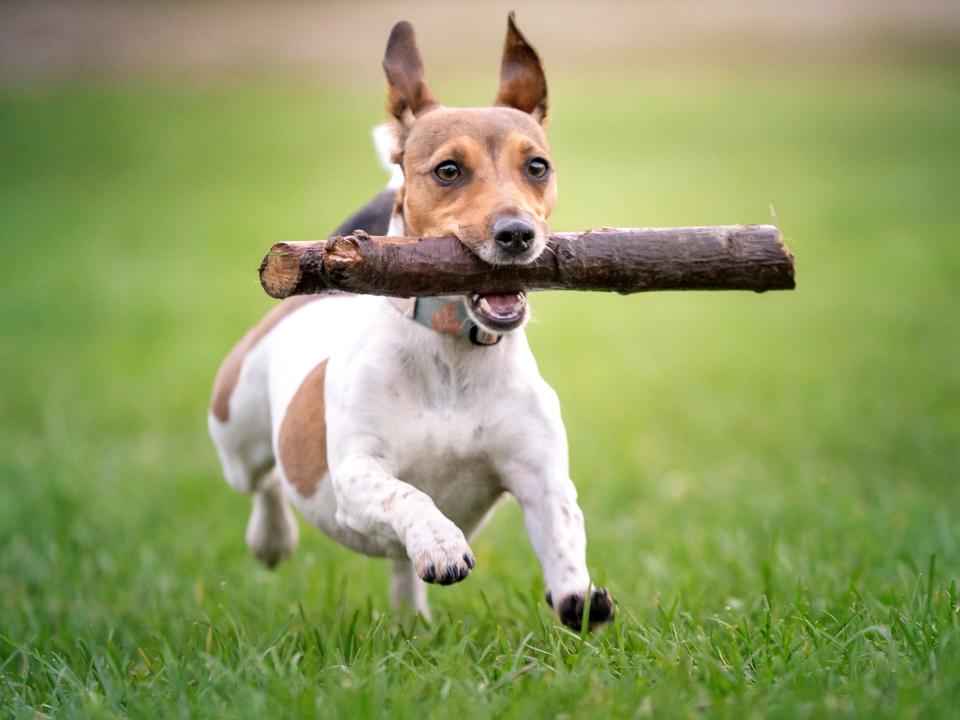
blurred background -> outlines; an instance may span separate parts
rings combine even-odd
[[[761,596],[778,608],[802,592],[813,607],[843,607],[852,588],[866,597],[908,596],[935,556],[939,581],[960,577],[960,4],[954,1],[794,2],[391,3],[127,2],[101,1],[0,3],[0,243],[4,275],[0,320],[0,650],[69,659],[83,636],[139,663],[136,648],[188,643],[190,618],[222,618],[225,605],[256,634],[301,603],[318,614],[367,604],[386,609],[386,571],[380,564],[342,550],[306,526],[300,551],[274,575],[257,568],[242,542],[249,502],[224,484],[205,427],[206,403],[215,368],[234,341],[270,307],[255,274],[263,253],[278,239],[319,239],[384,185],[369,133],[384,115],[383,48],[393,22],[407,18],[416,28],[430,86],[446,105],[482,105],[493,100],[508,9],[544,60],[550,91],[549,128],[561,188],[553,229],[778,222],[797,259],[798,289],[790,294],[680,293],[626,297],[545,293],[532,298],[536,319],[528,331],[542,370],[561,396],[589,537],[589,560],[596,577],[637,618],[681,596],[694,618],[758,607]],[[517,507],[507,505],[474,544],[480,571],[459,589],[432,594],[439,612],[484,613],[480,592],[503,611],[540,596],[539,568],[527,547]]]

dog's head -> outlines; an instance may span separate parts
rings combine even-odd
[[[495,265],[530,263],[545,250],[548,219],[556,201],[556,174],[542,126],[547,118],[547,83],[537,54],[517,29],[512,12],[509,18],[501,69],[499,91],[491,108],[450,108],[440,105],[424,82],[422,63],[411,24],[399,22],[391,33],[383,63],[388,83],[388,109],[394,119],[397,144],[394,160],[403,168],[404,185],[397,198],[397,210],[403,217],[406,234],[418,236],[454,236],[484,261]],[[525,293],[518,292],[468,297],[467,308],[475,322],[491,332],[504,332],[521,327],[528,315]]]

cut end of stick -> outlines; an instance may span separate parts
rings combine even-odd
[[[778,243],[782,253],[786,259],[786,263],[783,263],[784,281],[780,287],[770,289],[791,290],[796,289],[796,281],[795,276],[796,270],[794,254],[790,251],[785,242],[782,233],[778,224],[774,224],[772,227],[775,232]]]
[[[264,258],[259,269],[261,284],[268,295],[277,299],[285,298],[295,293],[301,278],[301,253],[297,252],[291,243],[280,242],[273,245],[270,251]]]

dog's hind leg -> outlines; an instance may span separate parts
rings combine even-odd
[[[298,526],[292,510],[284,494],[282,483],[273,464],[272,453],[269,442],[242,442],[247,439],[231,431],[230,427],[211,419],[210,428],[220,459],[225,479],[237,491],[252,495],[252,510],[245,533],[246,543],[258,559],[271,568],[295,549],[299,538]]]
[[[235,490],[252,495],[252,510],[246,529],[246,543],[258,559],[271,568],[292,552],[298,542],[298,527],[292,511],[284,495],[282,484],[275,469],[268,427],[259,428],[259,432],[251,432],[250,423],[238,422],[245,417],[236,418],[229,424],[220,422],[210,415],[210,431],[219,455],[225,479]],[[250,409],[241,405],[241,411]]]
[[[295,516],[284,494],[284,490],[275,470],[270,470],[260,478],[253,495],[253,507],[247,526],[245,535],[246,543],[258,559],[270,568],[275,567],[278,562],[292,553],[299,541],[299,530]]]
[[[390,592],[392,608],[402,615],[408,615],[419,614],[427,620],[432,619],[427,599],[427,586],[418,576],[409,560],[403,559],[393,559],[391,563]]]

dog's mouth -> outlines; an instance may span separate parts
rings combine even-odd
[[[508,332],[521,326],[525,322],[527,311],[527,299],[525,290],[506,293],[471,293],[468,297],[467,306],[474,318],[483,328],[493,332]]]

